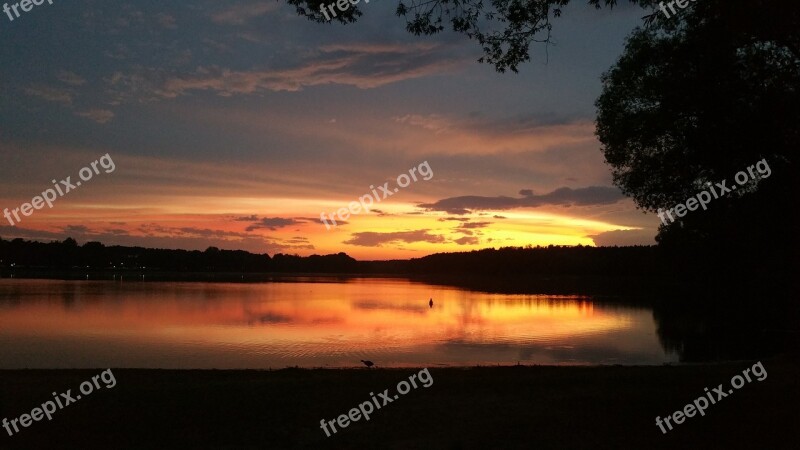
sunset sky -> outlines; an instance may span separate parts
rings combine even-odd
[[[70,237],[82,242],[202,250],[209,246],[263,253],[325,254],[343,252],[360,259],[409,258],[439,252],[526,245],[620,245],[653,243],[659,218],[641,213],[613,184],[594,133],[595,101],[601,90],[600,77],[622,52],[624,39],[647,12],[625,4],[610,11],[572,4],[554,24],[554,46],[532,46],[533,61],[520,67],[520,74],[499,74],[489,65],[478,64],[479,45],[449,31],[437,37],[414,37],[406,32],[404,21],[394,15],[395,2],[359,3],[364,14],[355,25],[316,24],[300,17],[284,2],[187,1],[183,2],[56,1],[35,7],[12,22],[3,13],[0,22],[0,208],[16,209],[67,176],[77,182],[79,170],[108,152],[116,169],[99,175],[13,226],[1,217],[0,237],[48,241]],[[396,187],[396,177],[427,161],[433,173],[431,180],[419,180],[329,231],[320,221],[320,213],[334,213],[386,182]]]

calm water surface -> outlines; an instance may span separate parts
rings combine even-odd
[[[307,280],[261,284],[100,281],[0,280],[0,368],[87,368],[110,367],[167,368],[225,368],[344,367],[360,365],[360,359],[370,359],[380,366],[455,366],[499,364],[658,364],[677,361],[679,356],[665,351],[659,343],[651,309],[597,305],[591,297],[489,294],[395,279]],[[433,309],[427,303],[433,297]]]

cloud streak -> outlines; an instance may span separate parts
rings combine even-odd
[[[559,188],[549,193],[538,195],[534,194],[532,190],[524,189],[519,192],[522,197],[516,198],[504,196],[489,197],[479,196],[461,196],[444,199],[431,203],[422,203],[417,206],[429,211],[440,211],[460,215],[467,214],[474,210],[506,210],[518,208],[531,208],[545,206],[582,206],[614,204],[625,199],[624,195],[616,188],[596,186],[574,189],[566,187]]]
[[[47,101],[55,102],[69,105],[72,104],[73,98],[73,94],[66,90],[45,86],[31,86],[24,89],[27,95],[38,97]]]
[[[267,229],[271,231],[275,231],[278,229],[293,225],[301,224],[307,222],[304,220],[298,220],[290,218],[275,217],[269,218],[259,218],[254,215],[253,216],[241,217],[234,219],[235,221],[242,222],[252,222],[246,229],[246,231],[254,231],[260,229]]]
[[[350,85],[363,89],[370,89],[401,81],[444,72],[454,68],[458,63],[446,55],[439,46],[424,46],[360,45],[356,46],[338,45],[320,48],[321,54],[290,68],[256,70],[234,70],[216,67],[202,67],[190,75],[167,78],[159,92],[161,96],[168,98],[178,97],[192,91],[211,91],[223,96],[232,96],[238,94],[250,94],[262,91],[299,91],[306,87],[330,84]]]
[[[215,13],[211,15],[211,20],[215,23],[225,25],[241,25],[252,19],[263,15],[278,9],[278,4],[275,2],[256,2],[254,3],[240,3],[232,6],[224,10]]]
[[[75,115],[83,117],[89,119],[98,123],[103,124],[107,123],[113,119],[115,115],[112,111],[103,109],[92,109],[87,111],[81,112],[76,112]]]
[[[413,231],[389,232],[384,233],[380,232],[365,232],[353,233],[351,238],[343,243],[347,244],[361,246],[381,246],[392,243],[414,243],[418,242],[437,243],[442,243],[446,242],[445,237],[431,234],[429,230],[411,230]]]

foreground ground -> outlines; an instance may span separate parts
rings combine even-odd
[[[320,419],[332,420],[387,388],[393,394],[398,383],[419,371],[410,369],[232,371],[113,370],[117,386],[100,389],[54,414],[52,421],[35,422],[12,437],[0,427],[0,449],[244,449],[311,448],[481,449],[500,448],[550,449],[741,448],[800,449],[800,364],[792,360],[763,360],[768,377],[760,382],[754,380],[707,409],[705,416],[694,416],[664,435],[655,424],[655,417],[669,415],[721,383],[728,391],[731,378],[754,362],[666,367],[511,367],[430,369],[434,383],[428,388],[419,387],[373,413],[368,423],[361,419],[328,438],[320,428]],[[14,419],[70,388],[74,397],[81,383],[101,370],[32,370],[28,371],[0,371],[0,418]]]

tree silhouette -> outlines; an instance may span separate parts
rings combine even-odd
[[[797,201],[797,149],[800,142],[800,51],[800,9],[795,2],[718,2],[697,2],[694,10],[672,22],[635,30],[628,40],[623,57],[603,76],[603,92],[598,101],[597,132],[616,184],[644,210],[669,209],[704,190],[709,184],[727,180],[730,187],[735,174],[764,159],[771,168],[771,177],[712,201],[706,211],[698,210],[666,226],[662,225],[657,239],[662,243],[690,246],[723,253],[747,246],[752,259],[789,261],[789,243],[796,241],[791,215],[786,213]]]

